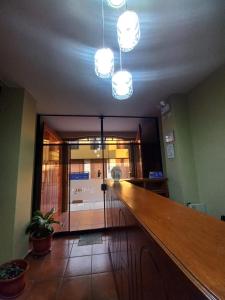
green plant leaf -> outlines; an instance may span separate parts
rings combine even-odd
[[[44,219],[48,219],[52,217],[54,213],[54,209],[53,207],[50,211],[45,214]]]
[[[54,224],[61,224],[59,221],[55,220],[53,216],[54,214],[54,209],[53,207],[50,211],[45,214],[44,214],[40,211],[35,211],[32,218],[30,222],[27,226],[25,232],[26,234],[30,234],[31,236],[36,237],[38,238],[47,236],[53,233],[54,231],[53,223]]]

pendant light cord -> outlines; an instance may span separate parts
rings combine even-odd
[[[120,69],[122,72],[122,52],[120,47]]]
[[[120,54],[120,70],[122,71],[123,70],[122,61],[122,52],[120,47],[119,46]],[[125,1],[124,11],[127,11],[128,7],[128,3],[127,5],[128,0]]]
[[[105,46],[105,27],[104,12],[104,0],[102,0],[102,39],[103,49]]]

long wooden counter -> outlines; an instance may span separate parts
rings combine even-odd
[[[133,184],[144,188],[152,191],[163,196],[168,197],[169,197],[168,187],[167,182],[167,178],[158,178],[154,179],[144,178],[133,178],[135,179],[131,179],[125,180]]]
[[[114,272],[120,297],[124,300],[131,299],[135,300],[160,299],[191,299],[195,300],[206,299],[225,299],[225,223],[186,207],[166,198],[127,182],[123,181],[115,184],[111,182],[108,183],[106,206],[107,225],[111,230],[110,250]]]

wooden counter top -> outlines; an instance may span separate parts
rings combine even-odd
[[[131,183],[134,182],[163,182],[169,180],[165,177],[161,178],[135,178],[127,179],[126,181]]]
[[[153,192],[161,195],[167,197],[169,197],[169,194],[167,182],[167,178],[163,177],[165,178],[135,178],[126,180],[126,181],[143,188],[153,191]]]
[[[131,183],[134,182],[155,182],[160,181],[158,182],[162,181],[166,181],[169,180],[165,177],[161,177],[163,178],[135,178],[127,179],[125,180]]]
[[[207,295],[209,299],[225,299],[225,223],[214,218],[177,203],[171,200],[139,187],[125,181],[115,184],[111,182],[107,183],[128,208],[139,222],[164,250],[194,284]]]

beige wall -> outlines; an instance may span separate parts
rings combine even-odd
[[[31,207],[31,199],[33,168],[34,150],[35,132],[35,126],[36,118],[35,103],[31,96],[26,93],[23,89],[10,89],[6,88],[2,90],[0,97],[0,129],[1,143],[0,168],[1,172],[0,177],[0,239],[1,243],[0,252],[0,262],[17,257],[24,257],[28,248],[28,241],[24,234],[25,226],[30,219]]]
[[[101,159],[102,155],[101,149],[95,152],[93,151],[95,150],[91,149],[90,145],[81,145],[80,144],[79,149],[72,149],[71,152],[71,159]],[[104,151],[104,157],[107,158],[116,159],[116,158],[120,159],[125,158],[129,158],[129,152],[128,148],[124,149],[117,149],[116,145],[107,145],[105,150]]]
[[[169,188],[171,198],[177,201],[186,203],[187,202],[198,203],[202,202],[207,204],[208,213],[218,218],[225,213],[225,113],[225,67],[218,70],[187,95],[174,95],[169,97],[168,101],[171,105],[171,112],[166,116],[162,118],[163,135],[172,130],[175,132],[175,159],[166,159],[166,170],[169,181]]]

